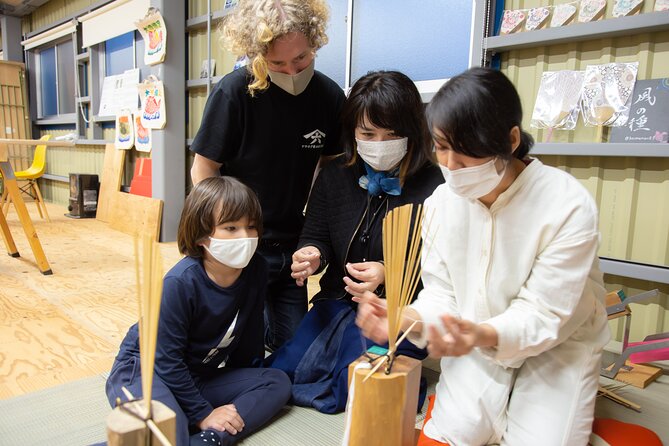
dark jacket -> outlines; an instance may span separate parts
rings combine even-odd
[[[320,291],[312,300],[331,299],[351,299],[344,289],[345,284],[342,279],[346,274],[345,266],[351,241],[355,235],[364,217],[368,203],[366,190],[360,187],[358,180],[365,173],[364,166],[360,160],[353,166],[346,166],[342,156],[326,166],[319,174],[310,195],[305,222],[298,245],[298,249],[309,245],[317,247],[329,266],[320,281]],[[422,204],[444,180],[441,170],[436,165],[426,165],[406,181],[399,196],[388,196],[387,210],[409,203]],[[378,261],[384,259],[380,244],[373,246],[368,261]]]

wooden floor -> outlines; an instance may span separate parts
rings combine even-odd
[[[137,318],[137,303],[135,290],[133,240],[130,236],[109,228],[107,224],[91,219],[71,219],[62,215],[68,210],[54,205],[48,205],[51,222],[40,219],[33,203],[28,204],[38,235],[54,274],[46,277],[40,273],[13,208],[9,212],[7,219],[21,257],[0,256],[0,398],[8,398],[100,373],[109,369],[125,331]],[[175,243],[160,245],[166,270],[179,259]]]
[[[7,219],[21,257],[13,258],[6,255],[3,243],[0,258],[0,399],[8,398],[108,371],[127,328],[137,320],[137,304],[135,283],[133,241],[132,237],[112,229],[106,224],[93,219],[73,219],[65,217],[66,209],[55,205],[47,204],[52,221],[48,223],[40,218],[33,203],[27,203],[40,240],[54,274],[46,277],[40,273],[13,208],[9,212]],[[175,243],[161,244],[165,272],[180,259]]]

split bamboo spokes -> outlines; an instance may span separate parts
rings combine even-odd
[[[129,401],[123,403],[117,398],[117,405],[123,410],[145,422],[147,426],[163,446],[172,446],[168,438],[163,433],[151,418],[144,418],[143,414],[146,412],[145,405],[141,403],[142,400],[136,400],[130,391],[123,385],[122,390]],[[150,444],[150,435],[147,439],[147,444]]]
[[[395,355],[395,351],[389,350],[387,354],[382,356],[382,358],[368,373],[363,380],[364,383],[371,376],[387,361],[389,361],[385,373],[390,374]],[[419,321],[414,321],[398,340],[397,339],[396,345],[399,345],[408,335],[414,327]]]

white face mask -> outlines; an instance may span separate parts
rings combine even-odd
[[[314,74],[315,59],[304,69],[295,75],[276,72],[271,70],[268,70],[271,82],[283,90],[295,96],[301,94],[307,87]]]
[[[219,262],[229,267],[238,269],[246,267],[256,250],[258,243],[258,237],[249,238],[217,239],[210,237],[210,246],[203,245],[206,250]]]
[[[496,157],[491,160],[481,165],[472,167],[462,168],[455,170],[451,170],[441,164],[439,166],[450,189],[456,194],[465,198],[477,199],[490,193],[498,186],[502,179],[506,170],[507,163],[504,159],[504,166],[499,173],[495,165]]]
[[[371,167],[377,171],[388,171],[396,167],[407,153],[408,141],[408,137],[403,138],[383,141],[364,141],[356,138],[357,147],[357,151],[361,158]]]

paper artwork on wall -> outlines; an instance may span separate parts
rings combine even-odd
[[[134,145],[134,134],[132,114],[129,110],[123,110],[116,115],[115,124],[115,147],[120,150],[129,150]]]
[[[623,126],[612,129],[609,142],[638,143],[669,143],[669,78],[660,79],[640,80],[636,82],[632,96],[630,115],[627,123]]]
[[[552,27],[558,27],[566,25],[573,19],[577,11],[577,7],[573,3],[564,4],[558,5],[554,7],[553,14],[550,25]]]
[[[150,152],[152,148],[152,138],[151,129],[144,127],[141,121],[141,110],[138,110],[133,113],[133,118],[135,134],[135,146],[136,150],[143,152]]]
[[[606,8],[607,2],[606,0],[581,0],[578,21],[582,23],[594,21],[598,19],[603,16]]]
[[[167,30],[162,16],[159,11],[154,8],[149,8],[149,10],[144,18],[135,23],[136,26],[143,38],[145,46],[144,61],[146,65],[155,65],[164,61],[166,54],[166,50]]]
[[[107,76],[104,78],[100,94],[100,103],[98,111],[98,116],[113,116],[126,109],[136,109],[138,104],[137,87],[140,76],[140,69],[131,69],[117,75]]]
[[[500,30],[500,35],[509,34],[520,30],[523,23],[526,17],[524,10],[504,10],[503,18]]]
[[[643,4],[643,0],[614,0],[613,15],[615,17],[620,17],[630,15],[637,11],[639,11],[642,4]]]
[[[632,97],[638,69],[638,62],[631,63],[613,63],[587,66],[581,94],[581,109],[585,124],[592,126],[607,126],[616,127],[625,125],[628,120]]]
[[[655,0],[654,11],[668,11],[669,9],[669,0]]]
[[[144,127],[148,129],[162,129],[166,123],[166,109],[163,82],[157,79],[155,76],[151,75],[142,83],[138,85],[138,89],[141,103],[141,122]]]
[[[579,110],[579,100],[585,72],[583,71],[562,70],[543,72],[530,124],[533,128],[545,128],[549,129],[547,140],[549,140],[553,129],[573,130],[576,126]]]
[[[545,25],[550,14],[550,9],[547,7],[536,7],[538,8],[533,8],[528,11],[525,26],[526,30],[531,31],[538,29]]]

